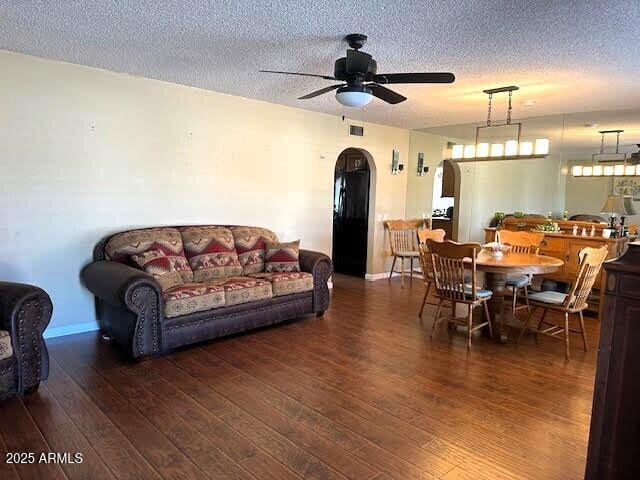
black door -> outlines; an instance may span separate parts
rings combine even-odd
[[[359,276],[364,276],[366,271],[368,223],[370,173],[368,162],[363,153],[356,149],[347,149],[341,153],[336,164],[334,179],[333,236],[333,256],[334,268],[336,272]]]

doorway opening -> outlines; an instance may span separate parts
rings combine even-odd
[[[460,170],[458,165],[450,161],[446,160],[441,162],[436,168],[434,178],[434,182],[432,204],[432,229],[442,229],[447,233],[445,238],[458,241],[458,232],[460,184]]]
[[[333,247],[332,251],[334,271],[350,275],[364,277],[367,269],[367,257],[369,242],[369,220],[372,165],[369,160],[369,154],[363,150],[355,148],[348,148],[341,153],[337,160],[334,173],[333,214]]]

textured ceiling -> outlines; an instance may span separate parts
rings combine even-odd
[[[364,49],[378,61],[378,72],[431,71],[453,71],[458,78],[454,85],[399,86],[395,89],[410,99],[394,107],[375,100],[363,111],[346,112],[351,116],[374,122],[410,128],[478,121],[484,117],[485,99],[481,89],[509,84],[520,85],[514,104],[517,113],[531,115],[624,108],[640,105],[638,47],[640,43],[639,0],[604,1],[480,1],[448,0],[438,1],[398,0],[320,1],[316,0],[276,1],[149,1],[61,0],[39,1],[0,0],[0,48],[243,96],[339,115],[344,111],[331,94],[307,101],[295,100],[299,96],[329,84],[325,80],[256,73],[261,68],[332,74],[333,61],[344,53],[343,35],[355,32],[368,34],[370,40]],[[536,104],[522,113],[524,101],[535,100]]]

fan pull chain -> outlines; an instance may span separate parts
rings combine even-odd
[[[487,122],[487,126],[491,126],[491,118],[492,100],[492,94],[489,94],[488,99],[489,97],[488,105]]]
[[[512,104],[512,97],[513,91],[510,90],[508,93],[508,103],[507,118],[506,122],[509,126],[511,124]]]

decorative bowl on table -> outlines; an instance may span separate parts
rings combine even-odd
[[[491,256],[496,257],[502,257],[506,253],[511,250],[511,246],[497,242],[491,242],[482,246],[490,253]]]

